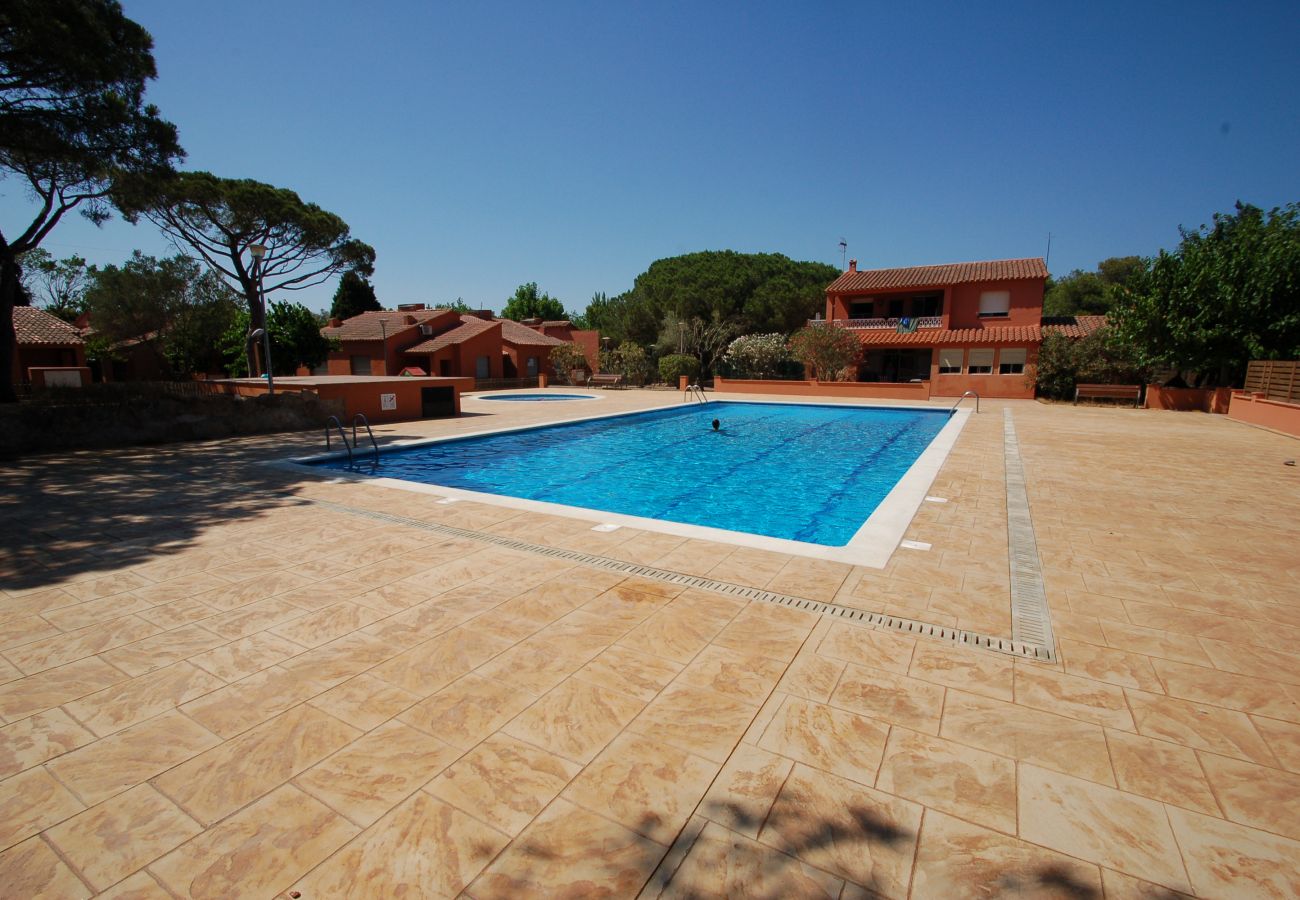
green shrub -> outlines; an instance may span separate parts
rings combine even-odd
[[[1056,399],[1069,399],[1073,397],[1076,384],[1145,384],[1151,376],[1150,370],[1139,362],[1134,348],[1120,342],[1110,329],[1101,328],[1082,338],[1072,339],[1058,332],[1050,332],[1044,336],[1032,378],[1040,396]]]
[[[549,357],[549,361],[558,378],[567,380],[571,371],[575,369],[587,369],[588,365],[581,347],[577,343],[570,342],[552,348]]]
[[[773,377],[790,358],[790,352],[784,336],[778,333],[745,335],[737,338],[730,343],[723,358],[736,377],[766,379]]]
[[[660,378],[665,382],[671,385],[676,385],[681,375],[685,375],[693,381],[698,375],[700,370],[700,361],[694,357],[685,355],[673,354],[660,358],[658,365]]]
[[[789,344],[792,355],[810,370],[813,378],[825,381],[850,381],[856,377],[856,366],[862,357],[863,350],[861,341],[854,333],[840,326],[826,324],[802,328],[792,335]]]

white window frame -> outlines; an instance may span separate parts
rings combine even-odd
[[[1001,348],[998,352],[998,375],[1010,375],[1023,374],[1027,363],[1027,348]],[[1014,358],[1008,362],[1006,358],[1009,353]],[[1008,370],[1008,366],[1016,367]],[[1018,355],[1019,359],[1013,359]]]
[[[961,374],[963,369],[964,361],[964,348],[939,348],[938,374]],[[955,366],[951,365],[952,361],[951,354],[956,356]],[[945,357],[948,356],[947,362],[950,364],[945,367]]]
[[[992,374],[995,351],[991,349],[982,349],[971,348],[967,354],[967,374],[972,375]]]
[[[1000,290],[998,291],[984,291],[980,294],[978,315],[980,318],[1007,317],[1010,311],[1010,290]]]

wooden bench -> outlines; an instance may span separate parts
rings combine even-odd
[[[618,386],[623,383],[623,374],[596,373],[588,376],[587,383],[587,387],[598,386],[605,387]]]
[[[1076,406],[1080,398],[1133,399],[1135,409],[1139,405],[1142,393],[1142,385],[1081,384],[1076,384],[1074,402]]]

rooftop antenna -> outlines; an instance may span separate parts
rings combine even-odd
[[[841,237],[839,244],[840,252],[841,250],[842,262],[841,269],[845,269],[845,260],[848,246],[845,238]]]
[[[1047,235],[1047,246],[1045,260],[1045,267],[1050,264],[1050,256],[1052,237],[1052,233],[1049,231]]]

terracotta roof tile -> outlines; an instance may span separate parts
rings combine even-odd
[[[874,346],[893,345],[934,346],[960,344],[999,344],[1036,343],[1041,340],[1041,328],[1037,326],[1004,326],[997,327],[954,329],[922,329],[909,333],[899,333],[891,329],[852,329],[864,345]]]
[[[505,342],[519,346],[558,346],[565,343],[558,339],[541,333],[519,323],[506,319],[498,319],[502,326],[502,338]]]
[[[404,353],[429,354],[448,346],[456,345],[491,329],[496,326],[496,322],[484,320],[474,316],[462,315],[459,323],[450,329],[429,339],[406,349]]]
[[[67,346],[80,345],[84,343],[81,333],[72,325],[38,308],[21,306],[13,308],[12,320],[18,345],[36,345]]]
[[[1058,332],[1072,338],[1079,338],[1084,337],[1102,327],[1106,324],[1106,315],[1093,315],[1089,316],[1074,316],[1042,317],[1042,328],[1045,333]]]
[[[345,320],[340,327],[325,327],[321,329],[322,335],[345,341],[372,340],[381,340],[404,330],[416,326],[405,322],[408,316],[414,317],[417,325],[446,314],[449,310],[443,309],[411,311],[369,311]]]
[[[859,271],[844,273],[826,288],[828,292],[845,293],[892,289],[940,287],[970,282],[1030,279],[1045,279],[1048,274],[1044,260],[1040,258],[1026,258]]]

